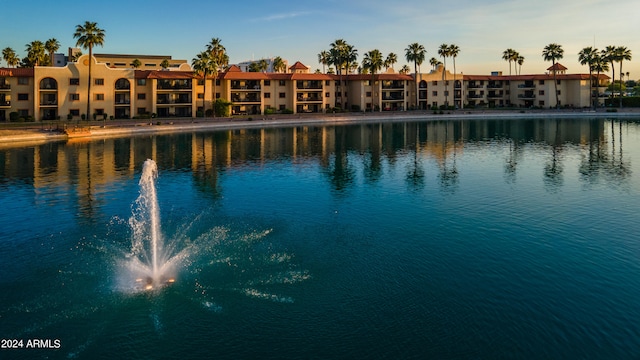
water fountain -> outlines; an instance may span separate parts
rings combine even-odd
[[[132,249],[129,260],[128,266],[131,275],[135,276],[136,289],[150,290],[162,287],[175,281],[175,261],[178,257],[171,257],[169,249],[164,246],[163,236],[160,227],[160,216],[156,188],[156,182],[158,171],[155,161],[149,159],[144,162],[141,177],[139,182],[140,194],[134,204],[132,215],[129,221],[132,231]]]

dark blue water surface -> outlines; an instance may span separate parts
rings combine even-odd
[[[342,126],[253,129],[58,143],[0,150],[0,338],[60,340],[58,349],[0,349],[0,358],[165,359],[173,358],[254,359],[346,358],[493,359],[640,358],[640,121],[579,119],[520,119],[372,123]],[[158,163],[157,189],[163,237],[173,251],[190,253],[178,266],[175,283],[160,290],[133,291],[122,266],[131,255],[132,233],[129,223],[137,196],[142,165],[148,157]]]

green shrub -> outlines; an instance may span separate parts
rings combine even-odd
[[[9,114],[10,122],[18,122],[18,120],[20,117],[18,112],[12,112]]]
[[[223,99],[217,99],[214,103],[214,107],[216,116],[221,117],[229,117],[231,112],[231,105],[234,104]]]
[[[284,109],[280,112],[283,114],[292,114],[294,113],[293,110],[289,109]]]
[[[267,108],[266,110],[265,108],[264,114],[267,115],[271,115],[276,113],[276,110],[273,108]]]

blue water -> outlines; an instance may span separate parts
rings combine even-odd
[[[362,358],[531,359],[574,358],[619,359],[640,357],[640,124],[636,120],[522,119],[518,120],[466,120],[238,130],[53,144],[0,150],[0,337],[13,339],[58,339],[59,349],[0,349],[0,358],[128,358],[132,359],[195,358],[236,359]],[[174,284],[155,291],[133,291],[121,267],[131,250],[131,218],[143,161],[152,157],[159,167],[157,186],[163,236],[176,250],[189,249],[190,256],[180,264]]]

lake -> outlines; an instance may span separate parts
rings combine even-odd
[[[63,142],[0,150],[0,314],[1,358],[162,359],[166,358],[263,359],[408,358],[485,359],[508,358],[640,358],[640,119],[513,119],[394,122],[217,131]],[[157,164],[154,195],[164,259],[173,267],[147,290],[131,264],[149,261],[149,243],[136,226],[151,217],[140,211],[143,167],[148,158]]]

